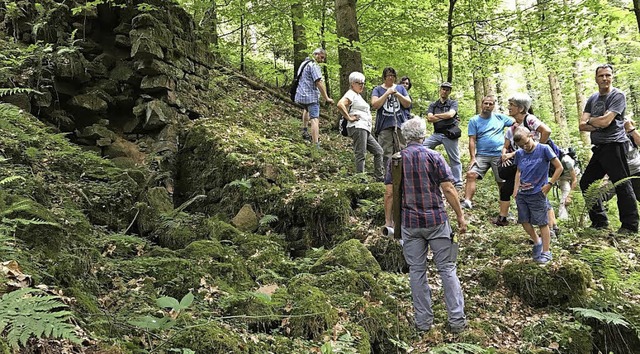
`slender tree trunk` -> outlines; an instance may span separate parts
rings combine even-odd
[[[480,113],[482,109],[482,101],[484,97],[483,83],[482,79],[476,77],[477,73],[474,73],[473,77],[474,89],[475,104],[476,108],[476,114]]]
[[[638,27],[639,32],[640,30],[640,0],[633,0],[633,9],[635,14]]]
[[[246,42],[245,35],[244,18],[244,14],[243,13],[240,17],[240,69],[242,73],[246,73],[245,60],[245,40]]]
[[[356,71],[363,72],[361,54],[357,46],[359,41],[359,37],[356,13],[356,0],[335,0],[336,30],[338,37],[347,39],[346,43],[340,40],[341,43],[338,48],[340,68],[340,84],[341,94],[344,94],[349,88],[348,77],[351,72]]]
[[[560,131],[559,134],[555,135],[560,137],[559,140],[562,146],[566,146],[568,142],[568,137],[567,133],[568,131],[566,118],[565,114],[565,110],[562,98],[562,94],[559,82],[555,71],[551,70],[548,75],[550,89],[555,122],[558,126]]]
[[[496,99],[495,104],[496,102],[496,108],[502,113],[504,113],[504,111],[502,93],[502,77],[501,77],[499,68],[496,66],[494,71],[496,79],[496,83],[495,86],[496,88],[495,93]]]
[[[484,94],[483,96],[494,95],[495,93],[493,80],[489,77],[484,77],[482,78],[482,82],[483,86]]]
[[[326,28],[326,20],[327,4],[328,0],[323,0],[323,4],[322,6],[323,10],[322,14],[321,29],[320,33],[322,38],[321,45],[322,48],[326,48],[325,32]],[[328,96],[331,97],[331,92],[332,92],[329,80],[329,74],[327,64],[323,68],[324,79],[326,91]],[[329,58],[326,58],[326,62],[328,62]]]
[[[447,29],[447,44],[448,66],[447,81],[452,83],[453,79],[453,14],[455,5],[457,0],[449,0],[448,18]]]
[[[303,22],[304,14],[303,7],[301,2],[296,2],[291,5],[291,12],[293,35],[293,49],[294,71],[293,75],[295,76],[299,67],[306,57],[307,55],[307,47],[305,29],[302,24]]]
[[[586,100],[584,94],[584,85],[580,78],[581,78],[581,64],[577,59],[574,63],[574,67],[573,76],[575,89],[576,103],[578,122],[579,123],[581,117],[586,103]],[[589,132],[581,131],[580,134],[581,139],[584,145],[588,147],[591,145],[590,134]],[[591,155],[591,151],[589,149],[589,159]]]

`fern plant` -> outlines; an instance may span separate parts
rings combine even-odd
[[[468,354],[466,353],[475,354],[483,354],[489,351],[475,344],[463,343],[449,343],[437,347],[428,352],[431,354]]]
[[[615,192],[615,188],[622,184],[635,178],[640,178],[635,176],[629,176],[631,177],[624,178],[614,183],[602,179],[594,181],[587,189],[584,193],[584,207],[581,213],[580,218],[581,221],[585,220],[587,212],[598,202],[602,201],[603,203],[610,199]],[[580,226],[585,226],[581,224]]]
[[[624,327],[629,328],[629,324],[623,316],[613,312],[608,312],[600,311],[595,309],[583,308],[570,308],[574,313],[577,317],[585,319],[593,319],[607,325],[619,325]]]
[[[0,302],[0,333],[4,334],[9,345],[16,349],[20,346],[25,346],[30,337],[41,338],[55,338],[66,339],[79,344],[82,340],[75,334],[75,327],[68,322],[72,319],[72,314],[58,296],[47,295],[39,289],[23,288],[3,295]]]
[[[16,87],[14,88],[0,88],[0,97],[17,94],[22,93],[31,93],[42,94],[41,92],[28,88]]]

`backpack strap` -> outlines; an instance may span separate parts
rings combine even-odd
[[[306,59],[302,64],[296,76],[296,79],[299,80],[301,76],[304,71],[305,67],[312,61],[310,59]]]

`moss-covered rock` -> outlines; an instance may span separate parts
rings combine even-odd
[[[258,226],[258,219],[256,214],[250,204],[245,204],[231,221],[233,225],[242,231],[253,232],[257,230]]]
[[[131,258],[145,254],[150,248],[148,241],[139,237],[129,235],[117,234],[112,234],[102,240],[102,255],[106,257],[124,259]]]
[[[361,296],[365,295],[370,296],[374,299],[383,299],[385,295],[376,278],[369,272],[359,272],[349,269],[339,269],[319,276],[313,281],[314,286],[322,289],[327,293],[334,298],[336,303],[342,304],[341,297],[346,293],[350,293]],[[344,306],[351,306],[351,304],[345,303]],[[293,281],[290,286],[296,286]]]
[[[175,213],[171,215],[165,215],[155,231],[152,234],[160,246],[176,250],[185,247],[194,241],[208,238],[209,232],[204,221],[204,216],[197,214]]]
[[[592,353],[592,347],[591,328],[570,318],[561,316],[549,316],[531,324],[524,328],[522,335],[524,340],[537,347],[542,347],[549,348],[557,344],[556,350],[561,353],[574,354]]]
[[[490,290],[496,288],[500,280],[500,273],[497,269],[490,267],[485,267],[481,269],[478,274],[477,278],[480,284],[485,288]]]
[[[281,310],[285,306],[282,303],[272,300],[271,296],[262,293],[254,292],[241,292],[231,294],[221,299],[219,304],[225,315],[234,316],[238,316],[237,320],[247,324],[252,332],[259,332],[266,333],[278,327],[281,322],[281,317],[277,311]]]
[[[377,274],[381,272],[380,266],[371,253],[360,241],[354,239],[342,243],[336,246],[336,247],[319,258],[311,268],[311,272],[318,273],[328,271],[335,267],[343,267],[354,270],[358,272],[369,272],[373,274]]]
[[[383,271],[394,272],[408,272],[408,266],[404,257],[403,250],[398,240],[388,237],[379,236],[370,241],[367,246],[371,253],[379,264]]]
[[[287,329],[287,333],[293,337],[300,337],[310,339],[318,338],[322,333],[336,324],[338,320],[338,314],[337,309],[333,308],[327,295],[321,290],[315,287],[309,286],[301,286],[299,287],[288,287],[287,292],[290,297],[290,303],[291,309],[289,313],[291,317],[286,325]]]
[[[246,346],[239,336],[232,331],[228,326],[214,322],[193,326],[177,333],[177,335],[171,339],[170,343],[172,348],[188,348],[198,353],[247,353]]]
[[[161,221],[161,217],[173,211],[173,204],[166,189],[162,187],[153,187],[143,192],[140,199],[141,201],[137,205],[140,211],[137,220],[138,231],[143,235],[146,235],[158,228]]]
[[[580,304],[587,297],[587,291],[592,279],[592,273],[590,267],[579,260],[562,259],[556,259],[550,264],[542,266],[530,261],[513,262],[505,266],[502,273],[506,286],[512,291],[523,299],[528,305],[539,307],[550,305],[560,305],[567,306]]]

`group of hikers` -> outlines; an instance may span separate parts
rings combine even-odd
[[[401,237],[404,256],[408,264],[416,327],[427,332],[433,324],[430,289],[426,276],[427,254],[431,248],[434,262],[442,280],[450,332],[458,333],[466,327],[463,294],[456,272],[457,242],[449,222],[443,199],[447,200],[456,215],[459,233],[465,233],[467,227],[463,210],[472,209],[477,183],[491,168],[499,190],[499,213],[493,223],[498,226],[508,226],[510,199],[514,197],[517,207],[517,220],[533,242],[532,257],[535,262],[543,264],[553,260],[550,244],[551,236],[558,233],[554,210],[546,196],[555,184],[561,192],[558,218],[568,218],[567,206],[571,201],[571,190],[577,186],[579,171],[573,149],[560,149],[551,138],[551,128],[531,113],[532,98],[525,94],[515,94],[509,98],[508,115],[494,112],[496,102],[493,96],[483,97],[481,112],[469,119],[468,128],[470,161],[464,186],[458,141],[461,133],[457,102],[449,98],[453,84],[444,81],[439,88],[439,99],[429,105],[426,120],[433,125],[433,133],[427,137],[425,119],[411,115],[410,78],[404,77],[396,84],[397,73],[392,67],[386,67],[382,73],[382,83],[372,90],[370,104],[362,96],[366,76],[359,72],[349,74],[349,89],[337,103],[338,112],[347,120],[347,135],[353,139],[356,172],[364,173],[366,150],[374,156],[374,178],[385,183],[385,223]],[[619,235],[638,232],[638,212],[636,199],[640,200],[640,178],[617,182],[633,175],[640,175],[640,158],[637,147],[640,143],[640,136],[632,120],[625,120],[626,99],[623,92],[612,86],[613,67],[607,63],[596,68],[595,75],[598,91],[589,97],[580,118],[579,131],[590,132],[593,153],[578,183],[584,194],[590,185],[606,176],[615,185],[620,221]],[[327,96],[317,63],[325,60],[326,52],[319,47],[313,54],[308,66],[299,73],[301,84],[316,91],[297,89],[296,102],[302,104],[311,121],[313,143],[318,143],[317,125],[320,93],[329,104],[334,102]],[[589,209],[591,228],[608,229],[608,218],[601,199]],[[433,148],[443,144],[449,163]],[[370,108],[376,110],[375,126]],[[394,198],[400,212],[394,213]]]

